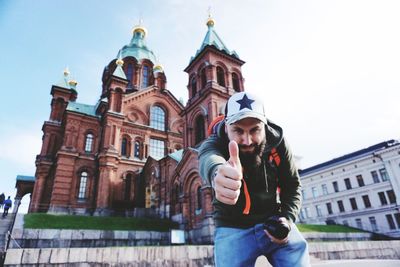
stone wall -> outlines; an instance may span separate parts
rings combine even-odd
[[[177,267],[184,266],[213,266],[213,246],[149,246],[147,247],[114,247],[92,248],[70,248],[12,249],[8,250],[5,262],[5,266],[28,266],[37,265],[78,266],[96,266],[100,265],[115,266],[173,266]],[[310,242],[309,247],[310,255],[316,258],[324,260],[353,259],[400,259],[400,241],[352,241],[350,242]]]
[[[83,266],[81,265],[92,266],[104,265],[111,266],[153,266],[151,267],[168,266],[180,267],[187,266],[193,267],[202,266],[213,266],[213,246],[168,246],[166,247],[118,247],[96,248],[76,248],[52,249],[48,248],[42,249],[10,249],[7,254],[4,266],[23,266],[41,265],[74,266]]]

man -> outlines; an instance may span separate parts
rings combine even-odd
[[[204,141],[199,150],[199,166],[201,176],[213,186],[215,196],[213,201],[214,211],[214,219],[216,227],[214,241],[215,245],[214,252],[216,266],[254,266],[256,259],[263,254],[273,266],[309,266],[309,258],[307,244],[294,224],[300,209],[301,199],[301,187],[298,172],[293,161],[292,155],[282,134],[282,129],[266,119],[262,102],[249,93],[242,92],[232,95],[225,106],[225,119],[214,127],[215,131],[209,138]]]
[[[10,209],[12,205],[12,199],[11,201],[10,196],[8,196],[8,199],[4,201],[4,211],[2,217],[5,218],[8,214],[9,207]]]
[[[4,193],[1,193],[0,196],[0,207],[1,209],[4,205],[5,197]]]

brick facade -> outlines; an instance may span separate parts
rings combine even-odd
[[[197,147],[206,136],[207,127],[215,117],[222,113],[226,100],[236,91],[243,91],[243,78],[241,74],[241,66],[244,62],[234,55],[213,45],[203,44],[202,48],[185,69],[188,74],[188,101],[185,107],[166,88],[166,77],[161,66],[152,60],[152,52],[145,46],[140,47],[147,55],[135,54],[129,46],[125,46],[119,53],[119,59],[112,60],[105,68],[102,78],[103,84],[99,100],[95,106],[77,103],[76,82],[69,80],[68,72],[63,73],[65,82],[52,86],[51,112],[49,120],[43,123],[43,143],[41,151],[36,160],[36,179],[28,212],[40,212],[96,215],[105,216],[115,214],[130,216],[152,216],[172,219],[179,222],[182,228],[190,232],[192,242],[209,242],[209,238],[203,238],[212,227],[212,190],[209,185],[203,183],[198,171]],[[132,43],[138,47],[146,40],[142,26],[134,28]],[[214,31],[212,23],[208,31]],[[157,152],[161,157],[153,156]]]

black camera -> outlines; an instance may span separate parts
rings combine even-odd
[[[264,224],[264,229],[268,231],[268,233],[272,235],[274,237],[281,240],[286,238],[288,235],[291,229],[289,224],[285,222],[283,222],[279,220],[279,216],[273,216],[269,218],[268,218]]]

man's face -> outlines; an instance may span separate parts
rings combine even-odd
[[[265,127],[264,123],[254,118],[245,118],[231,125],[226,125],[225,130],[227,134],[230,141],[233,140],[237,142],[239,146],[239,152],[243,155],[249,155],[255,153],[259,153],[260,147],[265,141]]]

